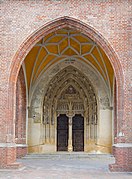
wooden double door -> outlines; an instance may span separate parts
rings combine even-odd
[[[68,149],[68,135],[69,131],[68,124],[68,118],[65,114],[61,114],[57,119],[57,151],[67,151]]]
[[[72,119],[72,141],[73,151],[84,151],[84,119],[80,114],[76,114]],[[57,151],[68,151],[68,146],[69,130],[69,121],[68,123],[69,118],[64,114],[61,114],[57,119]]]

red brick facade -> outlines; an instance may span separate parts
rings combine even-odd
[[[21,68],[18,77],[16,87],[16,116],[15,121],[15,141],[17,145],[16,147],[17,157],[18,158],[19,158],[27,154],[26,137],[26,89],[24,75],[22,67]]]
[[[131,147],[128,146],[124,147],[126,146],[121,147],[123,146],[113,146],[113,153],[115,157],[116,161],[115,159],[115,164],[111,164],[109,167],[110,170],[116,172],[114,171],[119,172],[132,171],[132,157],[131,153],[132,151]]]
[[[132,0],[111,1],[93,0],[94,1],[84,0],[55,1],[42,0],[38,1],[26,1],[2,1],[1,5],[2,7],[2,31],[1,36],[2,42],[0,66],[0,115],[0,152],[0,167],[6,167],[16,162],[15,130],[16,112],[16,86],[18,75],[21,65],[27,54],[36,43],[38,41],[44,36],[51,32],[64,27],[70,27],[80,31],[92,39],[103,48],[109,59],[113,67],[116,79],[116,111],[115,120],[117,125],[115,135],[115,143],[120,144],[124,143],[121,148],[120,145],[116,145],[113,147],[113,151],[116,161],[115,165],[110,165],[110,170],[115,171],[131,171],[132,161],[130,156],[132,152],[132,135],[131,131],[132,121],[131,112],[132,108],[130,79],[132,75],[130,63],[132,58],[131,51],[131,39],[132,35],[131,14]],[[118,134],[124,134],[122,136]]]

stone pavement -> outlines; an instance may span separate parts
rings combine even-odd
[[[6,170],[8,169],[2,170],[1,168],[0,173],[0,179],[128,179],[132,178],[132,173],[113,173],[109,172],[108,168],[108,164],[113,163],[114,163],[114,158],[110,156],[103,156],[105,155],[99,156],[99,158],[97,155],[93,156],[84,158],[80,157],[76,158],[75,157],[71,158],[62,157],[56,158],[52,157],[44,158],[40,156],[40,158],[38,157],[28,157],[23,159],[19,159],[18,162],[22,162],[23,167],[19,169]]]

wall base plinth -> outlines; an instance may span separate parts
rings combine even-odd
[[[21,158],[25,156],[28,152],[28,146],[25,144],[16,144],[16,156],[17,158]]]
[[[14,162],[16,163],[12,163],[8,165],[0,166],[0,169],[17,169],[22,168],[22,167],[21,163],[20,163]]]
[[[5,169],[10,168],[16,168],[14,169],[21,167],[21,164],[17,163],[16,162],[16,144],[14,143],[0,143],[0,168],[7,168]]]
[[[113,147],[113,154],[115,158],[115,164],[110,164],[109,167],[110,171],[113,172],[132,172],[132,154],[131,156],[132,152],[132,144],[122,143],[117,143],[119,144],[114,144]]]

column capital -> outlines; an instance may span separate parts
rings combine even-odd
[[[67,114],[67,117],[71,118],[75,115],[74,111],[70,111],[72,112],[67,112],[66,116]]]

